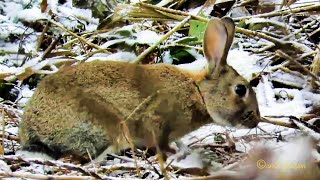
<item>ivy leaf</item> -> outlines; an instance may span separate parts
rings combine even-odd
[[[173,60],[173,64],[180,64],[189,63],[193,62],[196,58],[194,56],[192,52],[192,49],[188,48],[174,48],[170,50],[170,54]]]
[[[190,23],[189,36],[192,36],[197,38],[198,42],[202,42],[204,35],[205,29],[206,31],[207,24],[208,23],[197,20],[190,20]]]

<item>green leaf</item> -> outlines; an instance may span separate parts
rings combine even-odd
[[[206,31],[207,24],[208,23],[197,20],[190,20],[190,24],[189,35],[190,36],[196,37],[198,40],[198,41],[202,42],[203,40],[205,29]]]
[[[128,26],[123,26],[123,27],[114,31],[113,34],[118,35],[125,37],[131,37],[135,34],[133,33],[136,33],[135,26],[131,25],[126,25]]]
[[[195,42],[198,42],[198,38],[197,37],[193,37],[187,36],[188,37],[181,38],[175,41],[174,43],[183,44],[189,45],[193,45],[197,43]]]
[[[192,62],[196,59],[193,55],[190,50],[192,49],[189,48],[174,48],[170,50],[170,54],[175,62],[172,64],[192,63],[190,62]]]

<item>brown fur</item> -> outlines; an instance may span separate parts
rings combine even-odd
[[[207,112],[200,94],[192,79],[186,77],[173,66],[165,65],[137,65],[120,62],[105,62],[97,61],[90,63],[85,63],[45,78],[41,82],[25,110],[24,119],[20,126],[21,142],[29,142],[30,132],[36,133],[39,139],[62,147],[67,141],[70,146],[60,150],[68,152],[75,149],[82,155],[86,154],[86,148],[95,157],[110,144],[114,144],[123,134],[120,127],[120,122],[125,120],[148,96],[154,95],[149,102],[136,112],[128,122],[130,133],[136,144],[154,146],[153,137],[149,135],[154,131],[158,136],[157,142],[169,142],[198,127],[202,124],[210,122],[210,117]],[[96,142],[85,140],[91,136],[98,137]],[[161,121],[162,118],[170,119],[170,121]],[[178,126],[180,131],[175,131]]]
[[[161,150],[167,149],[168,143],[205,124],[212,122],[224,125],[237,125],[241,124],[251,128],[256,126],[259,120],[259,112],[254,92],[247,82],[233,69],[225,63],[226,57],[234,34],[227,34],[235,29],[225,29],[235,27],[231,20],[212,19],[209,23],[208,29],[204,41],[205,54],[209,64],[208,69],[197,72],[182,71],[174,66],[161,64],[151,65],[139,65],[122,62],[98,61],[67,67],[56,73],[46,77],[40,82],[34,95],[30,100],[25,109],[19,132],[22,148],[26,150],[32,150],[36,149],[50,153],[56,158],[66,154],[73,154],[77,156],[86,156],[87,150],[94,159],[111,146],[116,151],[130,147],[122,124],[125,123],[128,128],[132,142],[138,146],[159,146]],[[234,91],[234,87],[239,84],[246,86],[248,93],[243,97],[239,97]],[[225,44],[214,43],[217,39]]]

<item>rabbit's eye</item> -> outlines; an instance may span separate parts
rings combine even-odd
[[[242,97],[243,96],[245,95],[247,90],[246,86],[245,86],[241,84],[240,84],[235,87],[235,91],[238,95]]]

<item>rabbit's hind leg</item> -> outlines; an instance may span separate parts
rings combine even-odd
[[[29,142],[27,141],[26,143],[25,141],[20,150],[16,152],[16,155],[20,155],[24,157],[31,158],[38,158],[46,160],[51,160],[60,158],[62,154],[58,149],[51,148],[49,147],[45,144],[39,141],[35,141]]]

